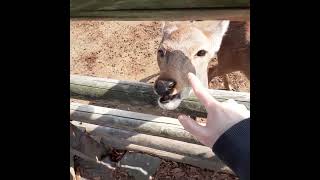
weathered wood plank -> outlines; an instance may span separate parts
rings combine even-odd
[[[100,159],[104,156],[109,153],[110,149],[108,149],[101,144],[98,143],[85,132],[83,132],[75,126],[74,125],[70,123],[70,148],[72,148],[87,155],[89,157],[95,159],[97,158]]]
[[[152,10],[133,10],[111,11],[71,11],[71,18],[77,18],[81,19],[92,18],[97,18],[105,20],[122,21],[160,21],[164,20],[169,21],[176,21],[199,20],[223,20],[227,19],[233,21],[242,21],[250,19],[250,10],[244,9],[237,9],[223,10],[219,9],[215,10],[210,10],[206,9],[198,10],[187,9],[185,10],[156,10],[158,11]]]
[[[104,17],[111,20],[196,20],[200,19],[204,20],[209,19],[223,19],[238,20],[249,19],[249,15],[250,1],[248,0],[177,0],[173,1],[153,0],[115,0],[111,1],[99,0],[70,0],[70,13],[71,17]]]
[[[150,122],[159,123],[163,123],[169,126],[178,127],[182,127],[178,119],[173,118],[158,116],[153,115],[149,114],[140,113],[110,108],[84,104],[71,102],[70,105],[70,111],[77,111],[91,113],[91,115],[97,114],[98,115],[106,115],[122,117],[127,118],[140,120]]]
[[[217,171],[225,171],[231,173],[233,173],[231,169],[224,164],[221,160],[216,157],[214,160],[202,159],[194,157],[187,156],[170,152],[165,151],[148,147],[143,146],[131,143],[126,140],[121,139],[107,138],[102,138],[102,142],[105,144],[111,145],[113,147],[120,149],[126,149],[126,150],[142,152],[152,155],[154,155],[167,160],[170,160],[187,164],[206,169]]]
[[[94,132],[89,130],[91,132],[90,133],[102,136],[101,141],[107,146],[111,146],[120,149],[125,149],[133,151],[137,151],[147,153],[153,155],[155,155],[161,158],[178,162],[184,163],[203,168],[218,171],[223,171],[232,172],[219,158],[214,155],[210,158],[201,158],[198,156],[190,156],[173,152],[168,151],[161,148],[160,149],[155,147],[150,147],[145,144],[138,144],[134,143],[127,139],[124,139],[112,136],[110,134],[106,135],[103,135],[98,132]],[[84,127],[79,124],[75,125],[80,127]],[[199,149],[194,149],[195,152]],[[181,149],[185,149],[185,146],[184,148]]]
[[[76,180],[76,176],[74,166],[74,158],[73,154],[70,154],[70,180]]]
[[[154,93],[152,85],[145,83],[130,81],[122,81],[103,78],[75,75],[70,75],[70,91],[71,97],[78,97],[87,98],[102,99],[108,101],[116,101],[120,103],[124,103],[137,106],[145,107],[160,108],[157,103],[158,96]],[[210,89],[209,92],[211,95],[219,101],[224,101],[230,99],[235,99],[238,103],[243,104],[250,110],[250,93],[242,92],[236,92],[220,90],[214,90]],[[202,117],[206,117],[206,112],[204,107],[199,102],[196,97],[192,96],[190,98],[183,100],[178,109],[174,111],[192,115],[196,115]]]
[[[200,144],[189,132],[185,131],[183,127],[177,119],[167,117],[157,116],[146,114],[120,110],[89,105],[86,105],[78,103],[70,103],[70,119],[72,120],[84,122],[102,126],[117,128],[151,135],[173,139],[187,142],[196,144]]]
[[[131,143],[144,146],[162,150],[175,153],[189,156],[204,159],[210,159],[215,158],[211,148],[202,145],[194,144],[162,137],[154,136],[121,129],[114,128],[96,125],[88,123],[85,123],[77,121],[71,121],[71,123],[78,127],[82,127],[86,129],[87,132],[95,136],[99,136],[102,138],[109,138],[124,139]]]
[[[99,0],[70,0],[70,9],[73,10],[82,9],[87,10],[91,10],[95,9],[100,10],[139,10],[144,9],[148,10],[163,9],[174,9],[207,8],[246,8],[250,7],[250,0],[177,0],[173,1],[155,0],[111,0],[113,1]]]
[[[115,170],[109,168],[101,164],[81,158],[77,158],[75,162],[77,164],[78,176],[76,180],[109,180],[116,179],[111,175],[113,175]]]
[[[91,157],[75,149],[70,147],[70,154],[73,156],[77,156],[83,159],[84,160],[92,162],[103,166],[108,169],[113,170],[115,169],[111,164],[101,161],[96,158]]]
[[[148,146],[146,145],[137,144],[129,140],[115,137],[109,135],[107,136],[102,136],[101,140],[105,145],[114,147],[120,149],[124,149],[143,152],[155,155],[162,158],[184,163],[192,165],[199,167],[204,168],[215,170],[228,170],[224,163],[219,160],[215,155],[211,158],[202,158],[195,156],[189,156],[182,154],[172,152],[157,148]]]

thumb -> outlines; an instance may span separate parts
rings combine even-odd
[[[184,128],[184,129],[190,133],[196,138],[199,140],[203,138],[200,137],[203,137],[203,132],[205,131],[205,127],[200,125],[195,121],[189,117],[185,115],[182,115],[178,116],[178,119]]]

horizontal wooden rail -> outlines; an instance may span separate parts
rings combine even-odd
[[[213,170],[218,171],[222,170],[232,172],[219,158],[215,156],[215,155],[210,148],[201,145],[189,143],[184,142],[161,137],[148,135],[120,129],[113,128],[75,121],[71,121],[71,123],[79,128],[83,129],[90,134],[91,134],[100,138],[102,143],[109,147],[110,146],[117,148],[130,150],[139,151],[151,154],[156,155],[162,158],[176,161],[188,164],[195,166]]]
[[[124,81],[102,78],[93,77],[76,75],[70,75],[70,93],[71,97],[75,98],[90,99],[96,99],[115,102],[137,106],[144,108],[156,108],[161,110],[157,102],[158,96],[154,92],[152,84],[130,81]],[[214,90],[210,89],[209,92],[211,95],[219,101],[225,101],[229,99],[233,99],[239,103],[244,105],[250,110],[250,93],[244,92],[238,92],[219,90]],[[202,117],[206,117],[206,110],[201,104],[196,97],[192,95],[192,96],[188,98],[183,100],[181,104],[174,112],[187,114]]]
[[[97,106],[87,105],[76,103],[70,103],[70,119],[73,120],[103,126],[122,129],[156,136],[168,138],[198,144],[200,144],[191,134],[184,130],[180,123],[177,119],[166,117],[156,116],[152,115],[121,110],[101,107]]]
[[[145,146],[166,151],[198,158],[205,159],[213,159],[214,155],[211,149],[207,147],[202,145],[194,144],[162,137],[145,134],[135,132],[121,129],[103,126],[77,121],[71,121],[74,125],[85,128],[88,133],[98,136],[107,138],[122,139],[134,144]]]
[[[248,20],[250,16],[250,0],[176,0],[172,1],[154,0],[116,0],[112,1],[100,0],[70,0],[70,14],[72,18],[95,17],[102,17],[111,20],[200,20],[219,19],[242,20]]]

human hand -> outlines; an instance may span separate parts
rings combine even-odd
[[[207,122],[205,126],[201,126],[195,121],[189,117],[181,114],[178,118],[183,127],[202,143],[207,146],[212,148],[214,144],[223,133],[231,127],[241,121],[249,117],[250,117],[250,113],[247,109],[243,104],[239,104],[235,101],[231,99],[221,103],[212,97],[207,90],[201,83],[197,77],[194,74],[190,73],[188,75],[189,82],[191,85],[195,94],[206,109],[208,114],[207,118]]]

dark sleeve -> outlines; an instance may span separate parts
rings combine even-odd
[[[228,166],[240,177],[240,180],[250,180],[250,117],[236,124],[229,129],[222,135],[221,135],[217,141],[213,146],[213,152]]]

